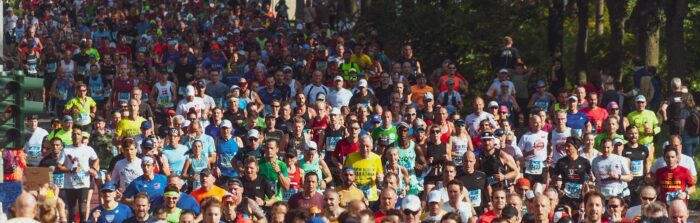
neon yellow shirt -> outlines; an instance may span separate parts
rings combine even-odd
[[[118,137],[122,137],[129,136],[133,137],[141,133],[140,127],[142,122],[146,121],[147,120],[140,116],[135,119],[136,120],[132,120],[129,118],[124,118],[120,120],[117,126],[115,134]]]
[[[632,112],[627,115],[628,120],[630,125],[633,125],[637,127],[639,131],[639,137],[638,144],[648,144],[653,143],[653,136],[660,132],[660,128],[658,120],[655,113],[646,109],[641,112],[637,111]],[[649,127],[653,128],[653,134],[644,134],[644,128],[645,124],[649,125]]]
[[[65,107],[66,110],[72,111],[72,109],[77,109],[78,113],[76,114],[72,112],[74,121],[76,125],[83,126],[91,124],[91,119],[90,114],[92,109],[96,107],[96,102],[90,97],[86,97],[84,100],[78,97],[74,97],[68,101]]]
[[[379,155],[370,152],[369,158],[364,159],[361,157],[360,152],[355,152],[350,154],[349,154],[344,166],[349,167],[353,167],[355,171],[356,177],[356,181],[359,185],[358,186],[365,194],[369,201],[378,201],[377,187],[376,183],[377,181],[376,174],[383,174],[383,169],[381,159]]]

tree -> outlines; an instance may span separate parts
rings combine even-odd
[[[647,66],[659,66],[659,42],[661,21],[659,16],[660,10],[661,0],[638,0],[630,18],[630,23],[637,37],[637,53],[643,60]]]
[[[587,54],[588,30],[589,8],[589,0],[577,0],[578,11],[577,15],[578,19],[578,27],[576,47],[575,64],[575,74],[585,73],[587,69]]]
[[[689,8],[689,0],[664,0],[664,13],[666,17],[666,25],[665,29],[666,43],[666,49],[668,60],[667,64],[670,77],[681,77],[686,75],[686,66],[684,58],[684,32],[683,23]]]
[[[607,57],[607,60],[609,64],[610,71],[610,75],[614,77],[615,79],[620,80],[622,65],[624,54],[624,40],[623,36],[624,32],[624,27],[627,11],[628,0],[606,0],[609,15],[611,32],[610,36],[609,53]]]
[[[547,26],[548,36],[548,49],[549,55],[553,58],[562,56],[563,43],[564,27],[564,18],[565,11],[564,4],[564,0],[551,0],[548,5],[548,22]]]
[[[605,0],[595,0],[596,2],[595,24],[596,29],[596,33],[599,37],[600,36],[604,34],[604,23],[603,19],[604,15]]]

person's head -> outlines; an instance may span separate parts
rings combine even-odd
[[[629,142],[633,142],[635,143],[638,141],[639,137],[639,130],[636,126],[632,125],[631,125],[627,127],[626,132],[626,138]]]
[[[588,105],[590,108],[594,108],[598,106],[598,94],[596,92],[592,92],[588,94]]]
[[[38,211],[37,206],[37,201],[33,194],[27,193],[22,193],[15,199],[15,203],[13,204],[12,208],[16,217],[34,218]]]
[[[656,189],[652,186],[644,186],[641,191],[640,196],[642,205],[646,205],[654,202],[655,200],[656,202],[657,194]]]
[[[463,222],[459,214],[455,212],[449,212],[442,217],[439,223],[459,223]]]
[[[505,190],[503,189],[496,189],[492,192],[491,199],[492,205],[494,209],[499,210],[499,211],[506,207],[507,204],[506,199],[507,194]]]
[[[554,209],[559,203],[559,195],[557,190],[551,187],[546,190],[545,191],[544,195],[549,199],[550,206],[552,209],[552,214],[554,210]]]
[[[673,146],[676,150],[679,157],[680,157],[680,154],[682,154],[682,146],[683,146],[681,137],[679,136],[681,135],[673,134],[671,135],[670,135],[668,140],[669,144],[669,146]]]
[[[406,223],[416,223],[420,222],[419,218],[422,214],[421,201],[416,195],[407,195],[402,201],[401,207],[405,220]]]
[[[618,216],[622,216],[626,207],[626,205],[624,201],[621,197],[615,196],[608,200],[607,206],[608,208],[608,213],[611,215]]]
[[[475,113],[478,113],[483,112],[484,108],[484,100],[480,96],[476,96],[474,99],[473,108]]]
[[[668,167],[674,168],[679,165],[679,163],[680,157],[678,152],[671,144],[664,149],[664,159]]]
[[[635,100],[636,102],[635,107],[637,111],[643,111],[646,107],[647,103],[646,99],[644,95],[638,95]]]
[[[455,202],[461,199],[463,190],[463,184],[459,181],[455,180],[451,180],[453,181],[449,181],[446,185],[447,192],[448,194],[448,198],[450,202]]]
[[[591,191],[584,195],[585,212],[585,217],[587,222],[596,222],[600,221],[601,217],[605,212],[604,203],[605,205],[605,199],[604,195],[599,192],[595,191]]]
[[[277,156],[279,151],[278,146],[277,140],[272,139],[268,139],[265,143],[264,149],[266,157],[270,159],[270,161],[276,161],[274,160]]]
[[[671,218],[672,222],[677,223],[686,223],[688,219],[689,215],[688,207],[687,206],[685,202],[681,200],[674,200],[669,204],[668,208],[668,212],[669,218]]]
[[[534,199],[534,205],[533,203],[534,210],[534,214],[536,219],[540,219],[540,220],[544,219],[547,220],[551,210],[551,206],[550,201],[548,197],[544,195],[536,195]]]
[[[72,134],[72,137],[73,145],[77,146],[81,145],[83,141],[83,137],[82,130],[81,128],[76,126],[77,127],[74,127],[71,134]]]
[[[398,197],[398,196],[395,190],[382,190],[382,191],[379,197],[380,201],[379,206],[380,210],[385,211],[392,209],[395,207]]]
[[[304,177],[304,191],[310,192],[312,194],[314,193],[319,184],[319,180],[318,175],[316,172],[311,172],[313,171],[306,173]]]
[[[203,188],[209,189],[213,187],[216,180],[216,178],[213,174],[212,170],[208,168],[204,168],[206,169],[201,170],[199,174],[200,176],[200,182]]]
[[[270,220],[274,223],[279,222],[284,222],[285,215],[289,212],[289,208],[287,203],[282,201],[278,201],[273,204],[271,208]]]
[[[565,152],[570,158],[574,159],[577,157],[578,157],[579,150],[581,143],[579,139],[575,137],[568,137],[565,142],[564,146]]]
[[[370,154],[373,147],[373,142],[371,137],[367,135],[363,136],[362,136],[359,141],[359,151],[361,156],[364,157],[369,157]]]
[[[343,183],[346,187],[349,186],[354,185],[356,176],[355,171],[352,167],[347,167],[343,169],[341,176]]]
[[[539,132],[544,124],[542,118],[538,115],[531,115],[529,121],[530,127],[532,132]]]
[[[180,196],[180,193],[178,188],[174,186],[167,186],[163,195],[164,203],[164,204],[168,209],[172,209],[175,208]]]
[[[243,171],[246,177],[252,179],[255,177],[257,177],[258,169],[259,171],[258,161],[255,157],[251,156],[249,156],[249,157],[245,159],[244,166],[244,171]]]
[[[682,87],[682,82],[680,78],[676,77],[673,77],[671,81],[671,88],[672,90],[677,92],[681,91]]]
[[[518,212],[518,216],[521,216],[520,211],[521,213],[523,203],[523,199],[520,194],[514,193],[509,193],[507,197],[507,204],[510,206],[515,207]]]
[[[332,188],[329,188],[325,190],[323,194],[324,196],[324,208],[335,208],[339,207],[340,201],[340,196],[336,190]]]
[[[604,139],[604,140],[600,142],[600,151],[604,158],[605,156],[606,158],[612,154],[613,150],[613,145],[612,140],[608,139]]]
[[[132,205],[132,209],[134,212],[134,214],[137,218],[142,219],[149,217],[150,202],[148,194],[144,192],[142,192],[135,195],[134,198]]]
[[[50,146],[51,150],[50,151],[53,155],[57,155],[60,154],[63,148],[63,142],[60,138],[56,137],[50,140]]]
[[[201,206],[203,221],[201,222],[206,223],[219,223],[221,219],[222,214],[221,207],[222,207],[221,203],[218,199],[213,197],[208,197],[210,198],[206,198],[201,202]]]
[[[141,164],[143,172],[145,176],[153,176],[154,172],[155,159],[150,156],[144,156],[142,159],[142,164]]]
[[[660,201],[654,201],[642,207],[641,213],[643,217],[654,218],[668,217],[667,211],[665,207],[666,205]]]
[[[476,170],[477,160],[476,155],[472,152],[465,152],[463,156],[464,165],[464,169],[465,169],[467,173],[472,173]]]

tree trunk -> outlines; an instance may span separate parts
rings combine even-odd
[[[620,81],[622,65],[624,53],[624,41],[623,36],[624,32],[624,28],[627,11],[628,0],[606,0],[609,15],[611,32],[610,37],[609,52],[607,61],[608,61],[611,74],[616,80]]]
[[[596,0],[596,9],[595,18],[596,24],[595,22],[596,29],[596,33],[599,37],[600,36],[604,34],[604,18],[605,4],[605,0]]]
[[[548,34],[548,49],[550,57],[554,58],[558,58],[562,57],[563,44],[564,22],[564,17],[565,11],[564,4],[564,0],[551,0],[551,1],[548,7],[548,13],[549,11],[547,28]]]
[[[589,8],[589,0],[577,0],[578,11],[577,15],[578,19],[578,29],[576,46],[575,61],[575,73],[580,75],[581,73],[585,74],[587,70],[587,46],[588,30]]]
[[[634,28],[637,38],[637,53],[643,60],[647,66],[658,66],[659,62],[659,42],[661,21],[659,16],[660,10],[661,0],[638,0],[630,18],[632,19],[632,23],[630,23]]]
[[[668,60],[668,71],[670,77],[681,77],[685,75],[686,70],[686,66],[684,58],[684,35],[683,22],[688,12],[688,8],[689,0],[664,0],[664,13],[666,16],[666,25],[665,29],[666,41],[666,48]]]

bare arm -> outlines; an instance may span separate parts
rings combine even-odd
[[[506,179],[514,179],[518,176],[519,172],[519,167],[517,166],[513,157],[502,151],[501,150],[500,155],[501,160],[505,161],[505,165],[507,166],[509,170],[507,174],[505,174]]]

